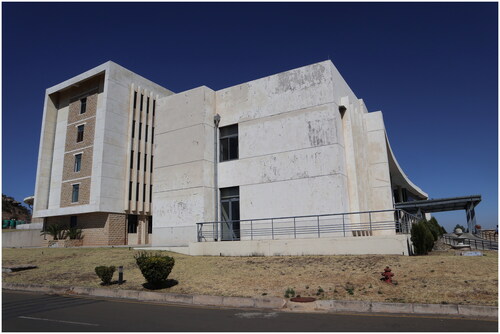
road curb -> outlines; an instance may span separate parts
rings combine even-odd
[[[488,306],[468,305],[389,303],[362,301],[318,300],[312,303],[300,303],[292,302],[283,298],[274,297],[254,298],[201,295],[189,295],[146,291],[84,287],[47,286],[35,284],[24,284],[2,283],[2,288],[6,290],[37,292],[52,294],[79,295],[147,301],[172,304],[242,308],[279,309],[294,312],[316,312],[331,313],[344,312],[367,313],[380,313],[449,315],[455,316],[479,318],[491,318],[498,319],[498,307]]]

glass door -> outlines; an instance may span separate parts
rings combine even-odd
[[[221,226],[222,240],[227,241],[240,240],[240,224],[239,195],[239,187],[232,187],[230,188],[224,188],[220,189],[221,193]]]

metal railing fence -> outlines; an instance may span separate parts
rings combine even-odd
[[[281,217],[240,220],[217,222],[203,222],[197,223],[197,242],[208,241],[225,241],[275,239],[318,238],[326,236],[372,236],[374,231],[392,230],[400,234],[409,234],[411,230],[411,225],[419,221],[417,217],[399,209],[385,210],[316,215]]]
[[[498,250],[498,242],[487,240],[464,238],[457,239],[456,237],[443,236],[444,243],[453,246],[467,246],[472,249],[481,250]]]

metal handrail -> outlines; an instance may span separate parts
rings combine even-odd
[[[493,241],[488,240],[484,240],[465,238],[459,238],[448,236],[443,236],[444,242],[449,245],[454,246],[463,245],[464,246],[468,246],[472,249],[473,248],[477,250],[479,249],[484,250],[498,250],[498,243]],[[462,241],[462,244],[457,243],[459,240]]]
[[[372,235],[372,231],[383,230],[394,230],[398,233],[405,234],[409,234],[413,223],[418,222],[419,218],[400,209],[394,209],[390,210],[379,210],[329,214],[295,216],[249,219],[219,222],[205,222],[197,223],[198,242],[205,241],[210,239],[214,241],[229,240],[238,240],[243,236],[249,240],[260,239],[267,237],[274,239],[279,236],[288,235],[292,238],[296,239],[299,234],[314,234],[316,238],[320,238],[329,233],[340,233],[345,237],[347,232],[357,233],[363,235]],[[395,220],[373,220],[373,217],[382,213],[392,213]],[[368,221],[361,221],[352,223],[347,219],[356,215],[368,215]],[[294,226],[279,226],[285,224],[292,225],[292,221]],[[340,220],[332,224],[331,220]],[[327,216],[330,221],[324,222]],[[308,222],[312,224],[303,226]],[[234,227],[239,225],[239,229]],[[323,218],[323,224],[320,223]],[[209,226],[212,227],[210,231]]]

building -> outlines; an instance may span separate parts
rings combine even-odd
[[[408,179],[398,164],[390,147],[381,112],[368,112],[363,100],[357,98],[331,62],[325,61],[216,91],[204,86],[176,94],[112,62],[108,62],[51,88],[46,92],[35,195],[34,216],[48,224],[56,223],[83,228],[85,245],[119,245],[188,246],[199,249],[202,244],[214,246],[212,253],[228,245],[250,244],[253,240],[298,240],[303,242],[328,231],[331,237],[371,237],[398,238],[400,213],[394,210],[394,203],[414,199],[426,199],[427,195]],[[406,235],[397,241],[406,246]],[[342,231],[332,227],[339,225],[342,219]],[[301,225],[302,233],[291,223]],[[332,230],[320,228],[321,223]]]

